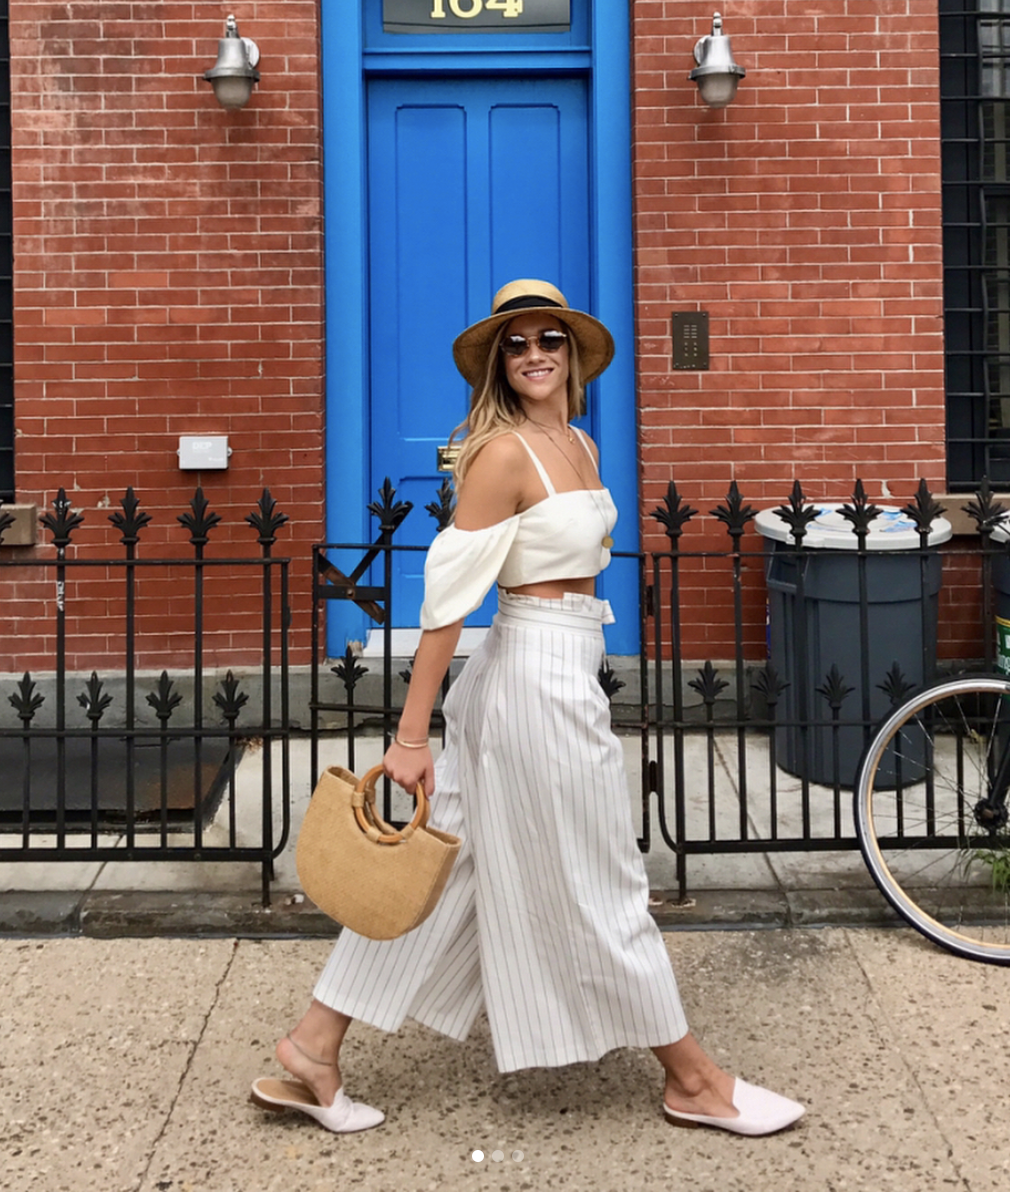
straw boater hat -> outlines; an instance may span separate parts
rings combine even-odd
[[[518,315],[533,312],[553,315],[571,331],[578,343],[583,381],[587,384],[602,373],[612,360],[614,353],[613,339],[606,327],[591,315],[570,308],[563,294],[553,285],[545,281],[532,279],[520,279],[508,283],[498,291],[493,300],[491,315],[469,327],[457,337],[452,348],[458,370],[475,389],[482,381],[489,351],[499,328]]]

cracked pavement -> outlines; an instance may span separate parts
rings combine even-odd
[[[806,1102],[809,1114],[795,1129],[773,1138],[752,1140],[706,1130],[672,1130],[660,1116],[661,1072],[648,1051],[618,1051],[593,1064],[501,1075],[495,1070],[485,1023],[461,1046],[410,1023],[395,1036],[355,1026],[344,1051],[348,1092],[387,1111],[385,1126],[356,1136],[331,1136],[306,1118],[268,1116],[247,1101],[248,1084],[259,1074],[277,1074],[272,1045],[301,1013],[330,944],[320,939],[0,939],[0,1186],[7,1192],[313,1192],[343,1187],[392,1192],[477,1186],[523,1189],[689,1189],[700,1192],[880,1189],[982,1191],[1006,1188],[1010,1175],[1006,1128],[1010,1099],[1005,1073],[1010,1031],[1007,971],[954,959],[904,929],[797,929],[666,933],[693,1030],[724,1066]]]

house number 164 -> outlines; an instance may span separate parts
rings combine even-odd
[[[515,18],[523,13],[523,0],[469,0],[469,8],[463,8],[464,0],[448,0],[450,10],[456,16],[463,19],[468,19],[478,16],[484,8],[501,11],[502,18]],[[430,19],[446,19],[445,0],[433,0],[433,8],[430,15]]]

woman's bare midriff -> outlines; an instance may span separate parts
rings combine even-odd
[[[590,577],[551,581],[543,581],[502,589],[510,594],[530,596],[545,599],[559,599],[569,592],[591,596],[595,595],[595,579]]]

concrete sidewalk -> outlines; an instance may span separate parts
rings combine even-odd
[[[345,1072],[350,1093],[387,1111],[387,1124],[363,1135],[335,1137],[306,1120],[269,1116],[245,1100],[253,1077],[278,1073],[272,1045],[301,1013],[329,949],[334,926],[299,896],[291,846],[279,858],[271,908],[260,906],[258,867],[246,863],[19,863],[0,867],[0,1187],[10,1192],[320,1192],[348,1186],[386,1192],[490,1186],[505,1189],[685,1189],[702,1192],[1005,1189],[1010,1178],[1006,1060],[1010,1031],[1006,972],[954,959],[904,929],[875,929],[889,917],[856,852],[763,852],[690,859],[690,907],[669,900],[674,860],[657,833],[645,863],[693,1028],[716,1058],[733,1071],[805,1101],[810,1112],[793,1131],[765,1141],[668,1127],[660,1114],[660,1070],[648,1052],[621,1051],[591,1065],[498,1075],[483,1019],[466,1045],[452,1044],[411,1023],[395,1037],[357,1026],[348,1039]],[[718,804],[728,824],[737,819],[736,760],[719,742]],[[292,842],[311,789],[306,751],[294,751]],[[749,802],[751,835],[767,839],[760,778],[767,759],[754,755]],[[798,783],[783,777],[778,799],[786,824],[799,813]],[[829,834],[830,794],[814,790],[815,832]],[[240,831],[255,840],[259,807],[252,796]],[[635,742],[628,745],[629,791],[637,782]],[[700,794],[688,812],[704,825],[709,810]],[[256,755],[242,762],[256,794]],[[222,832],[213,824],[206,835],[210,849]]]
[[[300,1014],[330,944],[322,940],[0,939],[0,1188],[13,1192],[325,1192],[345,1187],[381,1192],[490,1187],[498,1189],[689,1189],[693,1192],[779,1192],[863,1189],[1002,1191],[1010,1179],[1007,972],[954,959],[904,930],[794,929],[777,931],[673,932],[666,934],[694,1030],[718,1060],[752,1080],[766,1083],[807,1103],[808,1117],[780,1137],[752,1140],[706,1130],[673,1130],[662,1119],[660,1070],[648,1051],[618,1051],[593,1064],[501,1075],[495,1069],[485,1021],[462,1046],[410,1024],[394,1036],[355,1026],[345,1049],[345,1075],[350,1093],[387,1111],[386,1125],[359,1135],[334,1137],[307,1120],[267,1115],[245,1100],[255,1076],[277,1073],[272,1044]]]

